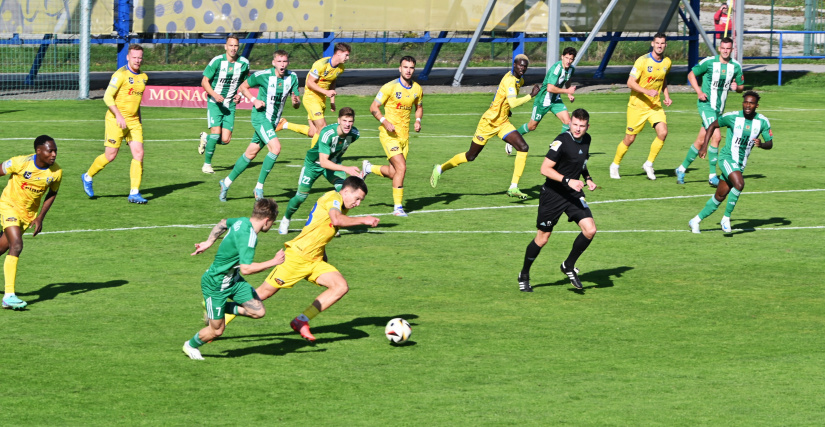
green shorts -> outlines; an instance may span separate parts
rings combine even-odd
[[[563,111],[567,111],[566,105],[562,102],[553,102],[548,106],[542,105],[542,100],[537,98],[537,102],[534,103],[533,109],[531,115],[531,119],[536,122],[540,122],[543,118],[543,117],[549,113],[555,115]]]
[[[235,112],[235,103],[230,103],[231,107],[227,107],[222,104],[218,104],[209,100],[207,103],[207,120],[209,128],[218,127],[232,131],[234,130]]]
[[[236,304],[242,304],[251,300],[257,298],[255,291],[249,283],[245,281],[237,269],[235,274],[225,285],[217,281],[206,273],[202,277],[201,284],[203,296],[208,318],[215,320],[225,318],[224,307],[228,299],[232,299]]]
[[[718,165],[722,172],[722,176],[723,180],[729,183],[728,178],[731,173],[737,172],[744,173],[744,166],[738,163],[734,162],[731,157],[727,157],[719,156],[718,161]]]
[[[722,113],[717,111],[710,107],[709,107],[707,103],[699,103],[697,107],[702,123],[703,128],[706,129],[715,121],[720,117],[721,117]]]
[[[299,178],[298,192],[307,193],[311,190],[313,184],[322,174],[331,184],[335,185],[342,184],[348,175],[345,172],[328,170],[313,162],[305,160],[304,165],[300,173]]]
[[[251,141],[252,144],[258,144],[260,148],[265,147],[269,141],[277,137],[275,130],[275,125],[270,121],[265,118],[265,116],[260,116],[263,118],[257,118],[254,114],[251,121],[254,130],[254,134]]]

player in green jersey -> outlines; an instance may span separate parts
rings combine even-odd
[[[705,139],[705,135],[709,126],[723,114],[728,91],[732,90],[740,93],[744,91],[744,81],[741,64],[731,58],[733,47],[733,39],[726,37],[720,41],[719,55],[712,57],[708,57],[692,68],[688,75],[688,80],[697,94],[697,108],[701,117],[702,123],[699,133],[694,143],[689,149],[684,161],[675,171],[677,179],[677,184],[684,184],[684,178],[687,169],[697,156],[700,147]],[[721,139],[721,133],[717,130],[712,134],[710,145],[708,149],[709,171],[709,184],[714,187],[718,186],[719,180],[716,173],[719,143]],[[702,80],[701,87],[698,82],[700,77]]]
[[[715,193],[698,215],[689,221],[690,230],[694,233],[700,233],[700,222],[717,210],[722,201],[727,197],[727,203],[725,212],[720,224],[725,233],[731,233],[730,216],[745,185],[743,174],[749,156],[754,146],[767,150],[772,149],[773,143],[769,120],[761,114],[755,113],[760,97],[755,91],[747,91],[743,97],[743,107],[742,111],[727,113],[709,126],[698,154],[702,159],[706,156],[707,145],[712,133],[723,126],[728,128],[725,145],[719,154],[719,161],[722,177]]]
[[[226,53],[213,58],[204,70],[201,85],[207,94],[207,120],[210,133],[201,132],[198,152],[205,156],[201,172],[208,173],[214,173],[211,163],[216,145],[224,145],[229,144],[234,127],[236,103],[240,101],[239,87],[245,80],[249,73],[249,63],[247,59],[239,55],[239,40],[237,36],[231,35],[226,39],[225,49]]]
[[[201,284],[205,307],[207,311],[207,325],[183,344],[183,352],[192,359],[203,360],[199,347],[221,336],[225,329],[225,315],[232,314],[258,319],[265,315],[265,309],[260,298],[242,275],[258,273],[285,262],[284,250],[279,250],[273,258],[262,262],[254,262],[254,258],[258,233],[268,231],[277,219],[278,211],[277,203],[269,198],[256,201],[251,217],[222,219],[211,231],[206,241],[195,244],[196,250],[190,255],[197,255],[209,249],[221,235],[228,230],[227,234],[220,244],[214,260],[207,271],[202,275]],[[234,302],[227,302],[230,297]]]
[[[247,167],[250,163],[265,146],[269,150],[263,162],[256,186],[253,192],[256,200],[263,198],[263,186],[266,178],[274,165],[281,150],[281,146],[275,130],[287,100],[290,95],[293,108],[297,109],[300,105],[300,100],[297,95],[298,87],[298,78],[296,74],[288,70],[289,60],[288,54],[284,50],[279,50],[274,53],[272,68],[254,73],[241,85],[239,92],[249,99],[253,98],[250,87],[258,87],[258,95],[253,101],[253,108],[251,118],[254,134],[250,143],[244,153],[240,156],[228,177],[220,181],[221,192],[218,199],[225,202],[227,192],[231,184]]]
[[[303,167],[300,174],[297,193],[290,200],[284,216],[281,220],[278,230],[279,234],[287,234],[291,218],[308,196],[314,182],[322,175],[333,185],[336,191],[340,191],[344,181],[348,175],[362,178],[362,171],[356,166],[342,166],[342,157],[348,147],[358,139],[360,135],[358,129],[354,127],[355,112],[351,107],[345,107],[339,110],[338,122],[322,128],[317,144],[307,151]]]
[[[576,49],[572,47],[567,47],[563,50],[561,60],[555,63],[548,71],[538,94],[534,99],[533,108],[529,122],[522,125],[516,130],[522,135],[535,130],[544,116],[549,113],[554,114],[562,123],[561,134],[569,130],[570,115],[562,99],[562,94],[566,94],[569,101],[574,103],[576,86],[570,86],[570,80],[576,69],[572,65],[577,53]],[[512,151],[512,147],[506,144],[505,149],[509,156]]]

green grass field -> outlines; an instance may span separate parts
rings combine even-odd
[[[531,270],[534,294],[519,293],[516,279],[526,246],[534,234],[540,163],[560,125],[551,117],[527,138],[531,154],[520,187],[533,197],[521,202],[506,197],[514,157],[506,157],[501,141],[493,140],[476,161],[444,173],[436,190],[427,183],[433,165],[467,149],[478,119],[490,101],[490,95],[425,95],[424,131],[412,138],[406,189],[407,218],[393,218],[390,180],[369,176],[366,203],[350,213],[381,215],[378,228],[351,230],[329,244],[328,257],[350,281],[350,294],[312,322],[318,345],[310,346],[287,326],[321,290],[305,281],[266,300],[267,316],[260,320],[240,319],[230,324],[224,337],[202,348],[206,361],[190,361],[179,349],[201,326],[200,276],[213,259],[215,248],[196,258],[189,255],[220,218],[250,215],[261,156],[232,186],[227,204],[218,202],[218,186],[250,139],[249,112],[239,112],[233,142],[215,152],[216,176],[201,174],[196,138],[205,125],[203,110],[143,108],[147,142],[143,193],[150,201],[144,206],[127,204],[129,155],[127,149],[95,179],[96,200],[86,198],[78,179],[102,149],[104,104],[100,101],[4,102],[0,105],[0,158],[29,153],[35,136],[45,133],[56,138],[65,180],[40,236],[27,235],[19,266],[17,293],[31,304],[25,312],[0,311],[3,347],[1,407],[9,425],[235,425],[242,423],[297,425],[789,425],[821,425],[825,392],[823,336],[825,297],[823,290],[825,183],[821,146],[822,89],[793,87],[764,91],[759,111],[770,118],[775,138],[774,150],[753,152],[745,174],[746,186],[733,215],[733,233],[725,236],[718,227],[721,211],[704,221],[702,235],[690,234],[687,223],[710,197],[706,161],[695,161],[684,186],[675,184],[674,171],[699,129],[694,95],[676,94],[668,113],[670,135],[656,163],[658,181],[648,181],[641,168],[654,133],[646,128],[623,160],[621,181],[610,180],[607,169],[624,130],[626,94],[580,95],[572,106],[590,110],[592,143],[590,170],[599,188],[587,196],[600,232],[578,263],[585,289],[577,293],[558,269],[578,231],[574,223],[561,223]],[[283,207],[294,192],[307,141],[295,133],[283,132],[283,150],[264,190]],[[374,119],[367,113],[372,97],[346,97],[344,89],[337,106],[353,106],[363,138],[349,148],[345,163],[385,162]],[[414,333],[408,345],[392,347],[382,335],[386,321],[399,316],[411,321]],[[274,231],[260,236],[257,260],[270,258],[286,240]],[[321,180],[295,218],[304,218],[327,186]],[[529,118],[526,105],[512,116],[517,127]],[[287,111],[288,118],[303,121],[304,109]],[[740,97],[733,94],[727,109],[739,109]],[[246,277],[256,286],[266,277],[263,273]]]

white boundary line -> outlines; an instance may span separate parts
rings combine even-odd
[[[352,231],[344,230],[352,234],[360,233],[401,234],[514,234],[535,233],[535,230],[525,231],[464,230],[429,231],[407,230],[398,230]],[[41,235],[93,232],[130,231],[139,230],[170,229],[178,228],[185,229],[198,229],[215,227],[213,224],[188,225],[184,224],[98,229],[66,230],[40,232]],[[531,204],[529,205],[495,206],[468,208],[423,210],[409,212],[409,214],[438,213],[500,209],[535,208],[539,205]],[[655,201],[704,197],[710,197],[706,194],[700,195],[674,196],[655,198],[623,199],[589,202],[588,204]],[[825,226],[810,226],[808,227],[761,227],[757,229],[735,229],[733,230],[763,231],[800,230],[825,229]],[[673,230],[629,229],[631,230],[599,230],[600,233],[686,232],[691,230]],[[747,195],[754,195],[784,193],[815,192],[821,192],[825,189],[803,189],[799,190],[783,190],[756,192],[748,192]],[[391,215],[391,213],[374,213],[372,214],[352,215],[356,217],[371,216],[384,216]],[[580,231],[553,231],[557,233],[577,233]],[[307,220],[300,218],[292,219],[298,222]],[[289,231],[301,231],[296,228]]]

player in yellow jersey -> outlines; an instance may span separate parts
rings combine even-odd
[[[15,288],[18,259],[23,249],[22,235],[32,224],[34,227],[32,236],[36,236],[42,229],[44,219],[55,199],[62,177],[62,170],[56,162],[57,148],[54,139],[46,135],[41,135],[34,140],[35,154],[14,157],[0,164],[0,176],[9,175],[9,180],[0,198],[0,223],[2,230],[0,237],[0,255],[8,251],[4,263],[5,294],[2,301],[2,307],[9,309],[23,309],[28,304],[16,297]],[[42,200],[42,207],[38,213]]]
[[[344,72],[344,65],[350,57],[351,47],[346,43],[340,42],[335,44],[333,56],[321,58],[314,63],[306,77],[302,102],[308,114],[308,126],[295,123],[290,123],[282,117],[276,128],[276,132],[285,129],[306,135],[312,138],[311,147],[316,144],[320,130],[327,126],[324,115],[326,108],[326,99],[330,98],[330,111],[336,111],[335,100],[337,79],[340,74]]]
[[[105,132],[104,153],[96,158],[86,173],[81,176],[85,192],[90,198],[94,197],[92,180],[95,175],[116,158],[122,143],[125,140],[129,146],[133,157],[130,168],[130,176],[131,184],[128,199],[130,203],[144,204],[148,202],[140,193],[139,188],[142,180],[144,155],[143,132],[140,105],[148,79],[147,75],[141,72],[140,68],[143,61],[143,48],[137,44],[133,44],[129,46],[127,65],[117,70],[112,76],[104,96],[104,101],[108,108],[105,119]]]
[[[379,219],[373,216],[357,217],[346,216],[349,210],[358,206],[364,199],[367,193],[367,186],[361,178],[351,176],[344,180],[340,192],[332,191],[326,193],[316,202],[302,231],[298,236],[285,244],[285,262],[275,267],[263,284],[256,289],[257,296],[263,301],[272,296],[280,289],[291,288],[298,282],[303,279],[326,288],[303,313],[292,320],[290,324],[293,329],[310,342],[316,338],[310,332],[309,321],[342,298],[349,290],[347,281],[337,269],[327,262],[325,247],[332,239],[340,227],[351,227],[359,225],[377,226]]]
[[[379,138],[390,164],[381,166],[371,164],[367,159],[362,162],[362,170],[365,176],[371,173],[392,179],[394,209],[392,214],[404,217],[408,216],[403,207],[403,186],[407,167],[406,163],[409,147],[409,127],[411,111],[415,110],[414,131],[420,133],[423,114],[423,107],[422,102],[423,92],[419,84],[412,81],[416,60],[410,56],[405,56],[401,58],[399,70],[401,78],[391,81],[383,86],[372,103],[370,110],[373,115],[381,124],[379,128]],[[382,104],[384,108],[384,116],[380,110]]]
[[[656,33],[651,43],[652,51],[636,60],[628,78],[627,85],[631,90],[627,111],[627,124],[625,137],[618,146],[613,162],[610,166],[610,177],[614,179],[620,179],[619,166],[630,145],[635,141],[636,136],[644,127],[646,121],[650,123],[656,132],[657,137],[652,143],[647,161],[643,165],[643,169],[651,181],[656,179],[654,172],[653,163],[663,146],[668,133],[665,113],[662,107],[662,102],[665,106],[669,106],[673,103],[669,95],[666,78],[671,68],[671,60],[663,55],[667,44],[666,36],[662,33]],[[660,92],[664,95],[664,99],[660,101]]]
[[[540,92],[539,84],[534,85],[530,94],[519,98],[519,91],[524,83],[523,76],[530,62],[525,54],[518,54],[514,59],[512,70],[503,77],[498,88],[493,101],[489,108],[483,115],[478,123],[470,149],[466,152],[458,154],[443,164],[434,166],[430,181],[431,186],[435,188],[442,173],[461,164],[475,160],[490,138],[496,135],[504,141],[512,145],[517,151],[511,185],[507,192],[508,196],[523,199],[529,197],[518,189],[518,184],[526,163],[529,148],[523,137],[509,121],[512,109],[529,101]]]

